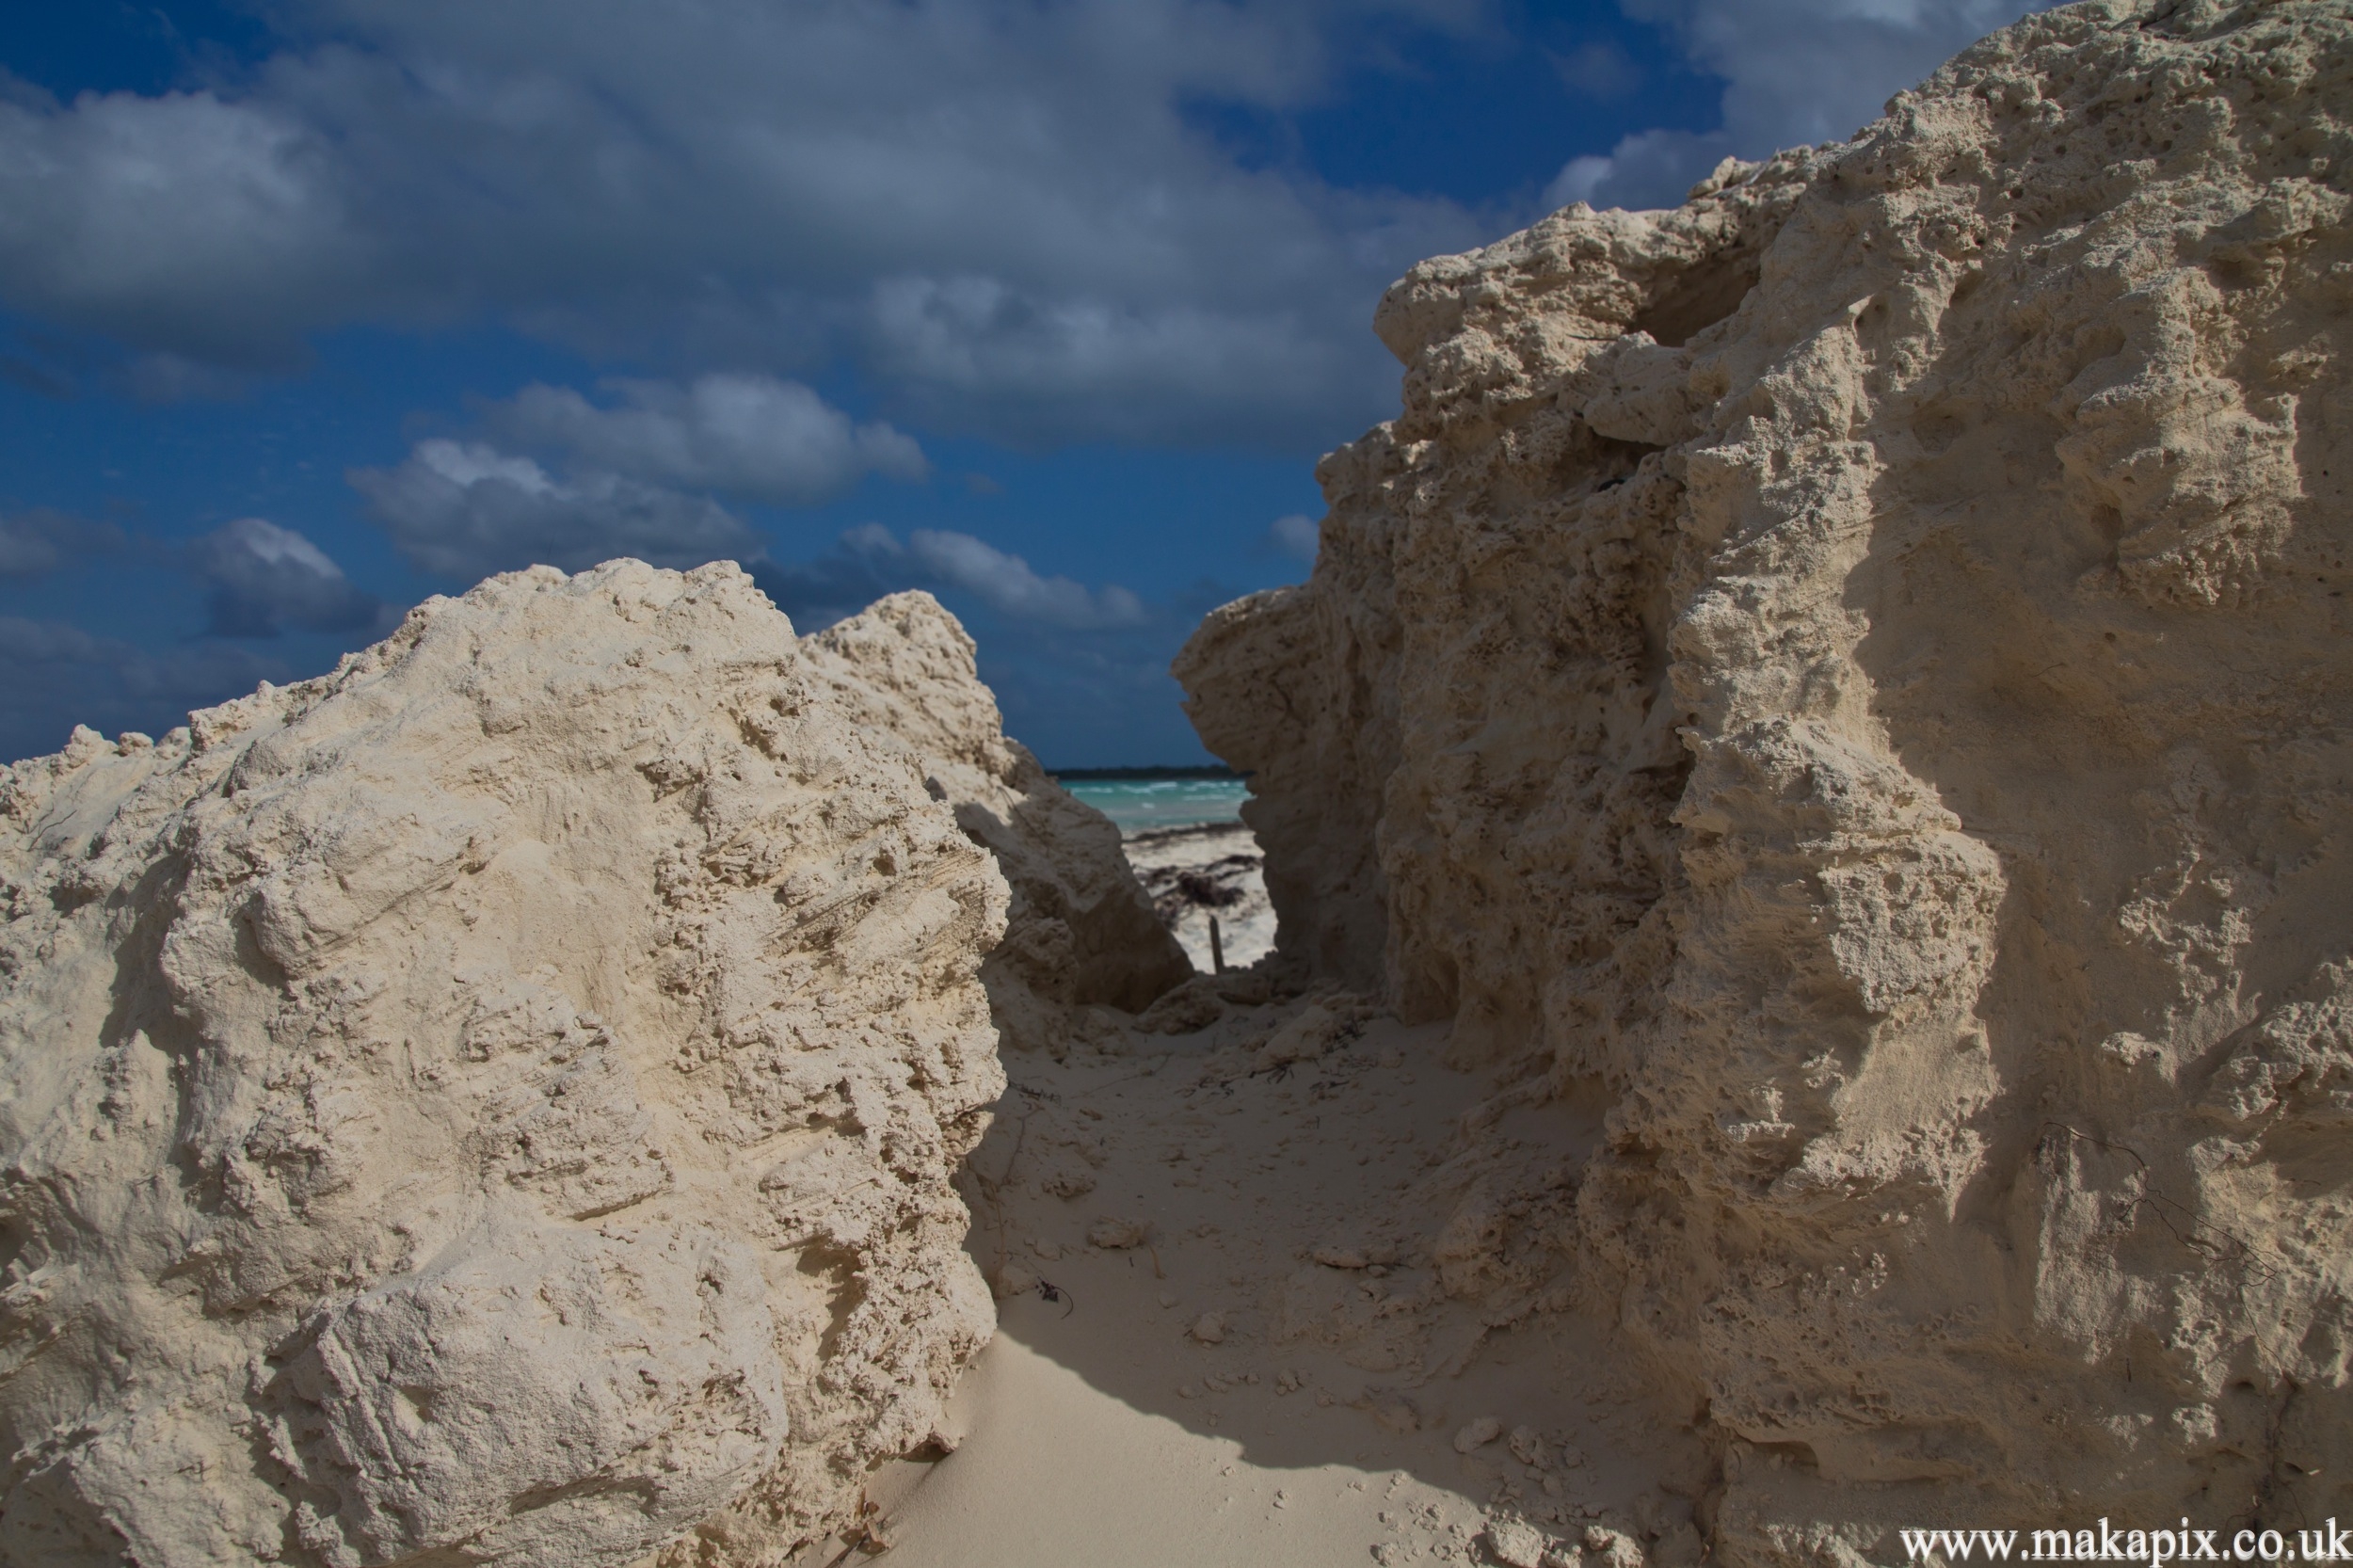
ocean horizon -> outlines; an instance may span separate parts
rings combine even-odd
[[[1053,776],[1075,797],[1105,813],[1128,839],[1148,832],[1240,821],[1240,808],[1248,793],[1246,778],[1226,769],[1174,767],[1168,768],[1071,769],[1056,773]]]

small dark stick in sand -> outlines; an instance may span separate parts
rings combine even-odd
[[[1225,968],[1223,954],[1220,929],[1217,918],[1212,914],[1209,919],[1209,931],[1213,965],[1213,972],[1222,974]]]

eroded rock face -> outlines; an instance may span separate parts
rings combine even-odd
[[[1561,1132],[1470,1192],[1443,1234],[1450,1287],[1521,1312],[1566,1281],[1636,1346],[1723,1453],[1703,1516],[1732,1560],[1833,1559],[1938,1509],[2012,1523],[2353,1516],[2348,1092],[2352,1078],[2351,549],[2353,15],[2344,4],[2094,4],[2032,18],[1966,52],[1850,142],[1722,169],[1674,213],[1564,212],[1484,251],[1426,263],[1389,292],[1376,326],[1407,367],[1402,414],[1322,464],[1330,511],[1313,579],[1212,615],[1176,665],[1209,747],[1254,776],[1253,823],[1290,958],[1454,1025],[1458,1059],[1537,1062]]]
[[[1056,785],[1027,748],[1004,735],[993,696],[978,678],[971,638],[927,593],[898,593],[808,639],[803,653],[827,682],[836,704],[872,734],[887,735],[911,751],[933,794],[949,805],[968,835],[992,852],[1012,890],[1007,933],[981,970],[1005,1043],[1016,1048],[1062,1049],[1072,1035],[1074,1011],[1096,1003],[1136,1014],[1193,972],[1182,948],[1161,922],[1124,856],[1117,826]]]
[[[949,1179],[1003,1084],[980,967],[1005,929],[1006,882],[897,737],[842,698],[855,649],[810,650],[732,565],[679,574],[621,561],[572,578],[538,568],[419,608],[393,637],[322,679],[211,709],[159,744],[79,733],[65,752],[0,773],[0,1532],[24,1562],[621,1563],[658,1550],[671,1562],[768,1563],[841,1513],[871,1464],[932,1436],[945,1388],[994,1329],[988,1291],[960,1246],[968,1218]],[[891,610],[936,642],[961,637],[934,605]],[[995,720],[959,687],[966,740]]]

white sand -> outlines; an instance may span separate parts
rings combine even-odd
[[[1337,1345],[1286,1331],[1285,1289],[1415,1300],[1426,1272],[1323,1269],[1305,1256],[1342,1218],[1384,1204],[1418,1207],[1443,1173],[1424,1164],[1491,1085],[1430,1064],[1441,1031],[1374,1019],[1360,1041],[1279,1078],[1270,1072],[1201,1086],[1249,1065],[1239,1051],[1209,1048],[1252,1020],[1250,1014],[1174,1043],[1136,1036],[1127,1058],[1013,1059],[1005,1113],[973,1160],[973,1253],[986,1272],[1021,1291],[1000,1302],[1000,1329],[951,1407],[968,1440],[936,1466],[908,1466],[884,1494],[893,1564],[962,1568],[1469,1560],[1487,1502],[1510,1485],[1554,1537],[1573,1536],[1596,1516],[1632,1528],[1645,1490],[1678,1468],[1677,1437],[1610,1387],[1607,1362],[1562,1353],[1558,1336],[1492,1330],[1443,1301],[1395,1316],[1412,1334]],[[1545,1428],[1545,1468],[1519,1464],[1501,1440],[1460,1455],[1453,1434],[1479,1416]],[[1147,1225],[1147,1244],[1116,1251],[1086,1244],[1088,1227],[1106,1216]],[[1205,1312],[1222,1315],[1223,1342],[1207,1346],[1186,1332]],[[1050,1192],[1091,1177],[1093,1188],[1067,1199]],[[1585,1456],[1573,1467],[1555,1456],[1564,1445]],[[1050,1281],[1063,1300],[1043,1300],[1036,1280]]]
[[[1126,839],[1123,847],[1141,882],[1199,972],[1214,972],[1209,921],[1217,920],[1224,959],[1228,968],[1246,968],[1273,949],[1277,922],[1263,882],[1259,847],[1250,830],[1240,822],[1149,832]]]

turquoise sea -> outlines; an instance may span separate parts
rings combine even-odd
[[[1106,814],[1127,837],[1156,830],[1239,820],[1239,809],[1248,792],[1241,778],[1144,777],[1062,779],[1070,793]]]

